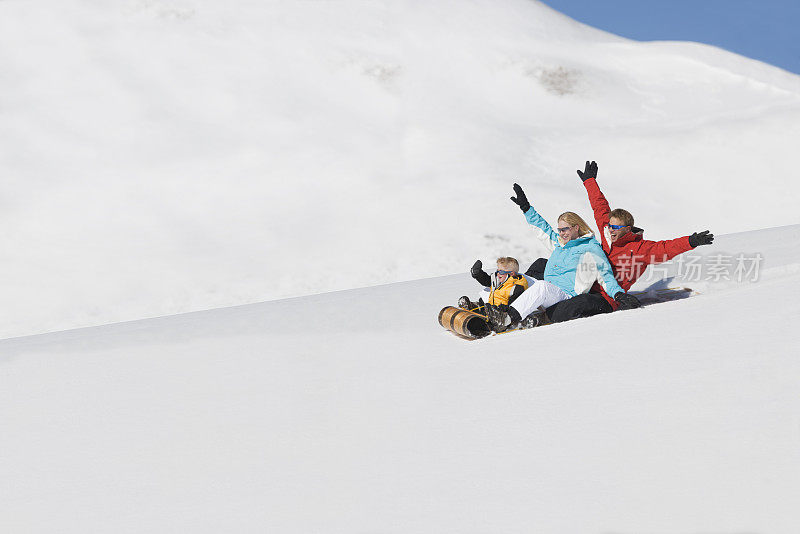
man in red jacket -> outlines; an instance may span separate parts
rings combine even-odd
[[[627,211],[622,209],[611,210],[608,202],[600,190],[596,180],[598,168],[596,162],[587,161],[584,172],[576,171],[586,189],[598,228],[601,232],[602,246],[609,258],[620,286],[627,292],[649,265],[665,262],[696,247],[713,243],[714,236],[708,230],[690,235],[670,240],[657,241],[645,240],[643,236],[643,230],[634,226],[633,216]],[[617,306],[617,302],[603,295],[614,310]]]
[[[611,210],[596,181],[598,167],[596,163],[587,161],[584,172],[576,171],[587,190],[590,202],[601,237],[601,244],[610,261],[619,285],[627,292],[649,265],[667,261],[682,253],[701,245],[712,244],[714,237],[708,230],[672,240],[652,241],[643,239],[643,230],[634,226],[633,216],[627,211],[622,209]],[[555,322],[610,312],[618,308],[617,302],[604,293],[600,287],[594,287],[592,292],[560,302],[547,310],[548,317]]]

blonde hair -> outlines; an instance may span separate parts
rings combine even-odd
[[[515,258],[511,257],[502,257],[497,259],[497,264],[499,268],[502,268],[502,270],[518,272],[519,270],[519,263]]]
[[[592,233],[590,228],[586,222],[577,214],[573,212],[568,211],[561,214],[558,218],[559,221],[564,221],[570,226],[579,225],[580,235],[582,236],[588,233]]]
[[[616,218],[623,222],[623,226],[629,226],[633,227],[634,223],[634,219],[631,213],[621,208],[613,209],[609,214],[609,219],[612,217]]]

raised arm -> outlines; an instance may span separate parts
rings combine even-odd
[[[484,287],[491,287],[491,279],[490,275],[483,270],[481,260],[476,260],[476,261],[471,268],[470,272],[472,277],[480,284]]]
[[[584,172],[576,171],[583,183],[586,189],[602,241],[603,248],[608,251],[609,245],[606,241],[604,229],[605,225],[609,223],[609,214],[611,210],[609,204],[603,194],[600,190],[596,180],[598,167],[595,161],[590,162],[587,160]]]
[[[656,264],[667,261],[698,246],[712,244],[715,236],[707,230],[702,232],[670,240],[654,241],[643,240],[639,247],[635,252],[633,257],[634,261],[646,264]]]
[[[688,251],[694,248],[690,243],[690,237],[686,236],[670,240],[655,241],[643,240],[634,254],[634,260],[638,263],[642,263],[646,265],[662,263],[671,259],[680,254]]]
[[[552,251],[559,245],[558,235],[544,218],[540,216],[530,204],[524,192],[520,186],[515,183],[513,187],[516,196],[511,197],[511,200],[520,207],[524,214],[528,223],[534,226],[537,237]]]

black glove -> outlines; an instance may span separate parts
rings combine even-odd
[[[619,304],[619,308],[623,310],[638,308],[642,306],[640,301],[633,295],[623,292],[619,292],[614,298]]]
[[[598,169],[598,167],[595,161],[586,161],[585,170],[582,172],[579,170],[576,171],[578,175],[584,183],[588,179],[592,178],[596,178]]]
[[[699,233],[695,232],[689,238],[689,243],[693,248],[701,245],[705,245],[712,244],[714,239],[714,235],[710,233],[711,232],[707,230]]]
[[[482,286],[487,287],[491,287],[491,277],[487,273],[483,271],[482,266],[481,260],[477,260],[473,265],[470,271],[472,277],[482,285]]]
[[[482,266],[482,262],[481,260],[477,260],[473,265],[471,268],[471,275],[474,277],[478,276],[479,274],[483,272]]]
[[[527,198],[521,187],[515,183],[513,187],[516,197],[511,197],[511,200],[519,206],[523,213],[527,212],[531,206],[527,199]]]

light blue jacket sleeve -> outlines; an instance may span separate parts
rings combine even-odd
[[[598,245],[597,250],[593,251],[593,255],[595,258],[597,270],[597,280],[603,288],[606,293],[613,298],[619,293],[624,292],[622,288],[619,285],[614,275],[613,270],[607,257]]]
[[[524,213],[528,223],[535,227],[538,238],[547,245],[550,251],[554,250],[559,244],[558,235],[552,228],[546,220],[538,214],[532,206]]]

